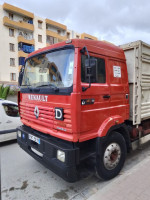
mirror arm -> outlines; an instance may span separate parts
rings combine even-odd
[[[86,46],[85,46],[79,51],[84,54],[86,51],[87,53],[88,59],[90,59],[90,56]]]
[[[18,80],[19,86],[21,86],[24,72],[24,66],[22,66],[20,71],[19,74]]]
[[[87,87],[82,87],[82,91],[84,92],[85,91],[89,88],[91,87],[91,80],[89,75],[89,86]]]
[[[87,53],[88,59],[90,59],[90,56],[86,46],[85,46],[79,51],[84,54],[86,51]],[[89,75],[89,86],[87,87],[82,87],[82,91],[84,92],[85,91],[89,88],[91,87],[91,80]]]

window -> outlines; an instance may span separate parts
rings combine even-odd
[[[9,28],[9,35],[10,37],[14,37],[14,29]]]
[[[10,80],[12,81],[16,81],[16,73],[10,73]]]
[[[18,105],[17,107],[17,105],[9,104],[3,104],[3,107],[5,111],[6,115],[7,115],[11,117],[19,117]]]
[[[54,44],[54,37],[50,36],[47,36],[47,43],[51,45]]]
[[[13,20],[13,14],[11,13],[9,13],[9,19]]]
[[[92,40],[92,38],[84,37],[84,39],[91,40]]]
[[[56,38],[54,38],[54,44],[58,43],[58,39]]]
[[[15,66],[15,58],[10,58],[10,66]]]
[[[14,44],[10,43],[9,44],[9,50],[14,52],[15,51],[15,47]]]
[[[47,87],[46,85],[50,84],[49,83],[53,85],[52,87],[56,87],[54,86],[60,87],[65,89],[67,87],[71,87],[73,83],[73,79],[74,59],[74,49],[70,48],[66,49],[60,50],[45,54],[41,54],[33,57],[27,60],[25,65],[25,69],[23,77],[22,86],[26,86],[30,85],[34,87],[39,86],[45,84],[45,87]],[[31,74],[31,72],[35,74],[35,78],[34,80]]]
[[[24,22],[28,22],[29,19],[26,17],[24,17],[23,20]]]
[[[57,30],[57,33],[60,34],[61,34],[61,30]]]
[[[38,28],[42,29],[42,24],[43,22],[42,21],[38,21]]]
[[[106,81],[105,65],[105,60],[101,58],[94,57],[90,57],[93,58],[97,59],[97,69],[98,73],[97,80],[98,78],[97,83],[105,83]],[[83,82],[87,82],[87,80],[85,78],[85,67],[84,62],[85,64],[85,59],[88,57],[84,55],[82,55],[81,60],[81,81]]]
[[[79,39],[79,35],[76,35],[76,38]]]
[[[38,35],[38,42],[42,42],[42,35]]]
[[[67,32],[67,39],[70,39],[70,34],[71,33]]]

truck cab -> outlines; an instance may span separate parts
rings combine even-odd
[[[122,49],[111,44],[104,42],[88,40],[73,39],[68,41],[52,45],[34,52],[27,57],[25,66],[20,75],[20,81],[21,88],[18,97],[18,102],[21,120],[24,126],[19,127],[17,137],[18,143],[26,152],[53,171],[69,182],[73,182],[78,180],[78,167],[80,163],[94,155],[96,162],[96,169],[98,176],[107,179],[113,178],[119,173],[124,163],[127,151],[130,151],[130,144],[129,133],[125,124],[129,117],[129,90],[127,69],[125,57],[124,53]]]

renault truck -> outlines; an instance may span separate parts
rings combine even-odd
[[[46,47],[29,54],[25,61],[25,66],[21,69],[19,77],[20,91],[18,94],[18,103],[21,120],[23,125],[18,127],[17,138],[18,143],[22,149],[45,166],[67,181],[74,182],[79,179],[79,165],[92,157],[95,162],[94,166],[97,176],[105,180],[111,179],[119,173],[123,166],[128,152],[135,149],[143,143],[150,139],[150,45],[140,41],[132,42],[118,47],[107,42],[81,39],[72,39]]]

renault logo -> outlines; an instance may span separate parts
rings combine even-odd
[[[37,106],[35,106],[34,113],[34,114],[38,120],[39,114],[39,110]]]

